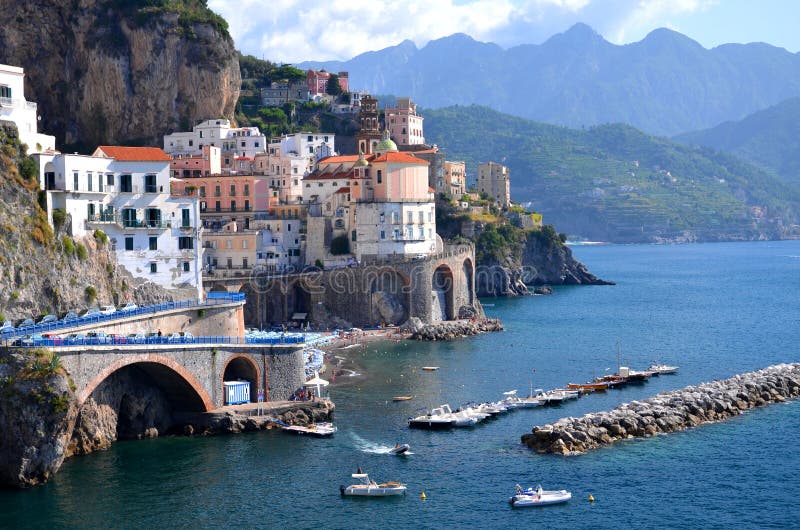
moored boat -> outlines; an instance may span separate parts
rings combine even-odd
[[[406,395],[408,396],[396,396],[391,399],[394,401],[405,401],[413,399],[416,396],[410,395]]]
[[[658,374],[672,374],[676,373],[679,367],[675,366],[660,364],[653,364],[647,368],[648,371],[656,372]]]
[[[455,426],[455,421],[452,416],[443,410],[443,407],[438,407],[433,409],[428,413],[408,420],[408,424],[410,428],[416,428],[432,430],[447,429],[451,428]]]
[[[609,382],[588,382],[580,384],[568,383],[567,388],[572,390],[595,391],[606,391],[609,387]]]
[[[329,422],[324,422],[312,423],[307,426],[295,425],[289,425],[283,422],[275,422],[283,430],[291,433],[309,435],[317,437],[329,437],[336,433],[338,428]]]
[[[520,485],[516,485],[516,494],[509,499],[512,507],[541,506],[563,503],[571,499],[571,492],[564,490],[543,490],[540,485],[536,489],[530,488],[523,490]]]
[[[369,497],[390,496],[402,495],[406,493],[406,486],[398,482],[391,481],[379,484],[369,478],[368,474],[364,473],[354,473],[351,477],[360,481],[358,483],[347,486],[341,484],[340,491],[342,496],[365,496]]]

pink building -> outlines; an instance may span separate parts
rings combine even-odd
[[[307,72],[307,79],[308,91],[313,94],[321,94],[326,92],[328,82],[332,74],[323,69],[318,71],[310,69]],[[349,76],[348,72],[339,72],[338,75],[340,86],[343,92],[349,92]]]
[[[393,107],[387,107],[385,110],[385,124],[390,133],[391,137],[397,144],[402,146],[424,144],[423,121],[423,117],[417,114],[417,107],[415,103],[412,103],[410,98],[397,98],[397,106]]]

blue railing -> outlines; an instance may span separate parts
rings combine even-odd
[[[137,308],[133,310],[79,317],[71,320],[61,320],[44,324],[36,324],[14,329],[3,329],[0,339],[4,340],[22,336],[40,334],[86,325],[117,320],[142,315],[152,315],[156,313],[177,309],[194,308],[200,308],[236,302],[241,302],[245,300],[244,293],[209,292],[206,299],[196,299],[161,303]]]
[[[23,347],[46,347],[104,345],[114,345],[118,346],[186,344],[191,345],[213,345],[228,344],[235,345],[252,344],[275,345],[304,344],[304,336],[297,334],[288,334],[284,336],[255,338],[257,337],[212,336],[186,337],[155,336],[140,338],[116,335],[96,337],[52,337],[48,338],[40,337],[30,337],[14,341],[13,345]]]

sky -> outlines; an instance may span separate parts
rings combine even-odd
[[[431,40],[462,32],[480,41],[494,42],[506,48],[520,44],[538,44],[580,22],[588,24],[611,43],[622,44],[639,41],[655,28],[666,27],[687,35],[708,49],[726,43],[766,42],[793,52],[800,50],[800,32],[796,29],[800,16],[800,0],[325,0],[208,0],[208,6],[227,20],[237,48],[246,54],[281,63],[292,63],[310,60],[347,60],[361,53],[386,48],[410,38],[420,48]]]

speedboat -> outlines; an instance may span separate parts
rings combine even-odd
[[[340,485],[340,491],[342,496],[393,496],[405,494],[407,489],[405,485],[392,481],[379,484],[369,478],[368,474],[364,473],[353,473],[352,478],[356,479],[360,482],[348,486]]]
[[[456,412],[453,412],[448,404],[445,404],[440,407],[445,413],[447,415],[453,419],[453,426],[458,427],[471,427],[478,423],[479,420],[477,415],[472,414],[466,410],[460,410]]]
[[[295,425],[289,425],[282,422],[275,422],[285,431],[297,434],[309,435],[319,437],[330,437],[339,430],[330,422],[324,422],[312,423],[307,426]]]
[[[657,374],[672,374],[676,373],[679,367],[677,366],[673,366],[661,364],[653,364],[647,368],[647,371],[651,371]]]
[[[410,450],[410,445],[408,444],[401,444],[397,443],[391,450],[390,448],[389,454],[398,455],[402,455],[406,453]]]
[[[564,490],[543,490],[540,485],[536,489],[528,488],[524,490],[518,485],[516,485],[516,494],[509,499],[512,507],[542,506],[567,502],[572,497],[571,492]]]
[[[538,398],[533,395],[533,391],[531,391],[531,395],[527,397],[520,397],[516,395],[517,390],[513,390],[502,393],[506,396],[501,402],[510,409],[523,408],[532,408],[541,405],[542,403]]]
[[[410,418],[408,422],[409,427],[416,428],[433,430],[440,429],[448,429],[455,426],[455,421],[451,414],[449,414],[449,405],[446,413],[443,407],[439,407],[432,409],[430,413],[413,418]]]

